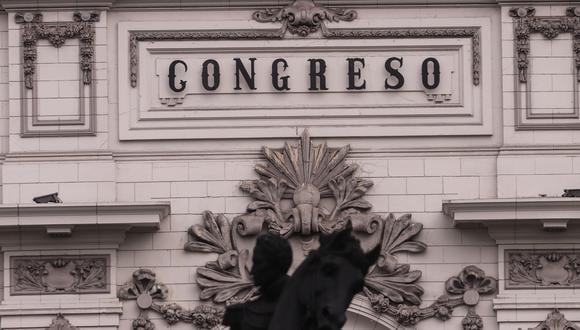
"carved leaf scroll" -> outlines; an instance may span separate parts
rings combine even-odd
[[[296,0],[289,5],[280,9],[268,9],[254,12],[253,19],[260,23],[277,22],[282,22],[284,31],[289,31],[290,33],[305,37],[324,28],[324,22],[354,21],[358,15],[355,10],[345,9],[335,9],[327,8],[317,4],[311,0]]]
[[[204,300],[213,298],[214,302],[219,303],[224,303],[229,300],[240,295],[244,295],[249,299],[255,292],[247,267],[249,255],[247,250],[240,251],[236,250],[231,235],[231,227],[230,222],[223,214],[215,215],[209,211],[203,212],[204,225],[194,225],[188,230],[191,237],[190,241],[186,243],[184,249],[193,252],[211,252],[218,253],[218,257],[216,262],[210,262],[204,267],[198,267],[196,281],[201,289],[200,298]]]

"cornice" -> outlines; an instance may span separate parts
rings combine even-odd
[[[289,4],[292,0],[0,0],[0,7],[5,11],[28,10],[42,10],[92,8],[126,10],[170,9],[184,9],[182,8],[225,10],[234,9],[249,9],[280,8]],[[328,7],[374,8],[387,7],[408,7],[467,6],[503,6],[528,4],[529,5],[555,5],[559,4],[568,5],[576,1],[522,0],[326,0],[318,2]]]
[[[117,231],[123,233],[130,230],[153,231],[158,229],[161,221],[170,214],[170,202],[139,202],[133,203],[60,204],[26,204],[0,205],[0,231],[20,231],[28,228],[44,230],[50,236],[73,236],[76,230],[98,228]]]
[[[472,225],[482,225],[486,226],[503,225],[524,225],[528,224],[532,225],[541,224],[544,231],[562,231],[567,229],[568,224],[580,224],[580,198],[517,198],[495,199],[467,200],[447,200],[443,201],[443,212],[453,220],[454,226],[458,227]]]
[[[93,8],[107,9],[111,8],[115,0],[0,0],[1,8],[7,11],[25,10],[56,9],[66,9],[71,8],[75,9],[84,8]]]

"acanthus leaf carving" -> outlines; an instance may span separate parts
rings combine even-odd
[[[144,309],[150,308],[154,301],[154,299],[165,300],[168,295],[168,289],[164,284],[157,281],[155,273],[148,269],[137,269],[132,276],[132,280],[121,286],[118,291],[117,295],[120,299],[127,300],[136,300],[139,308]]]
[[[296,0],[284,8],[278,9],[268,9],[254,12],[252,16],[255,21],[263,23],[274,22],[281,22],[283,25],[282,30],[304,37],[316,32],[323,28],[325,22],[335,22],[344,21],[349,22],[355,20],[358,15],[356,11],[351,9],[335,9],[327,8],[317,4],[312,0]]]

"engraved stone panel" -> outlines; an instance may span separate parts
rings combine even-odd
[[[564,250],[505,250],[505,259],[507,263],[505,268],[506,276],[506,289],[538,289],[571,288],[580,287],[580,251]]]
[[[108,255],[99,255],[97,256],[16,256],[10,258],[11,270],[10,276],[11,290],[11,295],[22,295],[88,293],[110,293],[109,270],[110,260]]]

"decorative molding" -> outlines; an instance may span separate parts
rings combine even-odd
[[[80,43],[80,69],[83,74],[83,83],[89,86],[92,82],[94,48],[94,37],[95,39],[94,23],[100,21],[100,14],[97,12],[86,13],[76,12],[73,15],[74,22],[66,22],[42,23],[42,14],[26,13],[17,13],[15,16],[15,23],[23,25],[21,36],[22,36],[23,58],[23,69],[26,89],[33,89],[33,80],[36,69],[37,49],[37,44],[38,40],[48,40],[53,47],[58,48],[64,45],[66,39],[79,39]]]
[[[381,313],[385,313],[395,318],[399,324],[414,329],[416,324],[423,320],[431,318],[436,318],[443,321],[450,319],[454,309],[459,306],[464,305],[468,307],[468,311],[462,322],[464,329],[479,330],[483,329],[483,323],[481,317],[476,313],[475,308],[479,302],[481,295],[488,295],[497,292],[497,280],[486,275],[484,271],[475,266],[471,265],[464,268],[459,274],[448,279],[445,284],[446,293],[438,298],[433,304],[425,308],[421,308],[417,306],[399,305],[384,297],[376,296],[370,296],[371,303],[376,312]]]
[[[577,81],[580,82],[580,8],[574,7],[567,8],[566,12],[566,16],[557,16],[551,17],[549,16],[535,17],[536,9],[531,7],[510,8],[509,15],[514,18],[514,29],[519,79],[521,83],[528,83],[528,74],[530,47],[530,34],[535,33],[542,34],[545,38],[550,40],[555,39],[560,33],[573,33],[573,49],[575,57]]]
[[[62,314],[58,314],[51,324],[47,329],[48,330],[77,330],[77,328],[71,325],[71,324]]]
[[[156,301],[164,300],[168,297],[169,293],[167,286],[157,281],[155,273],[148,269],[139,269],[134,272],[132,280],[128,282],[119,288],[117,296],[122,300],[136,300],[137,306],[141,312],[138,318],[133,321],[132,326],[134,330],[153,330],[154,326],[149,319],[146,313],[149,309],[158,313],[171,325],[180,322],[180,321],[193,324],[196,328],[203,329],[212,329],[221,324],[224,312],[223,308],[206,305],[200,305],[191,310],[185,310],[180,306],[174,303],[164,304]]]
[[[96,12],[74,12],[72,22],[43,22],[41,14],[27,12],[15,14],[15,22],[21,25],[22,59],[22,68],[24,79],[24,86],[21,97],[21,137],[53,136],[80,136],[85,135],[92,136],[96,135],[96,110],[95,89],[93,82],[93,72],[95,32],[94,24],[100,20],[100,14]],[[53,47],[58,48],[62,47],[68,39],[79,39],[79,64],[83,79],[79,80],[81,95],[79,102],[79,111],[78,118],[68,119],[41,119],[39,115],[37,86],[35,78],[38,54],[37,46],[38,40],[47,40]]]
[[[428,28],[394,28],[372,29],[323,29],[323,37],[330,39],[431,39],[454,38],[467,38],[471,39],[472,45],[472,66],[473,84],[476,86],[480,85],[481,79],[481,29],[478,27],[432,27]]]
[[[571,129],[577,129],[580,125],[577,121],[580,120],[580,101],[577,96],[578,84],[580,80],[580,7],[568,7],[564,16],[535,16],[536,10],[532,7],[518,7],[510,9],[509,14],[513,18],[514,26],[515,57],[517,69],[516,94],[516,106],[515,117],[516,129],[521,130],[529,129],[538,130]],[[573,87],[574,93],[574,104],[571,112],[553,113],[534,113],[528,83],[530,79],[529,69],[530,45],[530,35],[535,34],[540,34],[550,41],[564,33],[572,33],[572,49],[576,71],[576,82]],[[565,120],[560,123],[552,123],[553,119]],[[567,120],[573,122],[565,122]]]
[[[370,29],[331,29],[323,28],[322,33],[324,38],[331,39],[420,39],[435,38],[439,39],[446,38],[470,38],[472,43],[472,64],[473,84],[477,86],[480,84],[481,68],[481,33],[480,28],[462,27],[438,28],[392,28]],[[252,31],[231,31],[227,30],[215,31],[129,31],[129,74],[131,87],[137,87],[139,61],[138,52],[139,42],[146,41],[150,42],[161,41],[187,41],[210,40],[278,40],[284,38],[285,30]]]
[[[529,328],[528,330],[580,330],[580,326],[569,321],[565,317],[562,313],[560,313],[558,309],[554,309],[547,317],[546,320],[541,323],[537,326],[533,328]]]
[[[278,22],[282,22],[284,31],[289,31],[290,33],[305,37],[313,33],[317,32],[324,27],[325,21],[332,22],[346,21],[347,22],[354,21],[358,15],[356,11],[351,9],[330,9],[315,3],[313,0],[296,0],[284,8],[278,9],[269,9],[257,11],[253,13],[252,17],[255,21],[263,23]]]
[[[283,34],[280,30],[258,31],[229,31],[225,30],[221,31],[214,31],[130,31],[129,42],[129,62],[130,83],[133,88],[137,87],[138,77],[138,68],[139,64],[138,51],[139,42],[148,41],[148,42],[163,41],[188,41],[211,40],[268,40],[283,39]]]
[[[42,256],[38,257],[28,256],[14,256],[10,258],[11,267],[10,271],[11,295],[32,295],[67,294],[106,293],[110,292],[109,269],[110,263],[108,254],[99,256]]]
[[[506,289],[533,289],[574,288],[580,286],[580,252],[576,251],[558,250],[535,250],[531,251],[521,250],[505,250],[505,259],[507,262],[505,269],[506,282]]]

